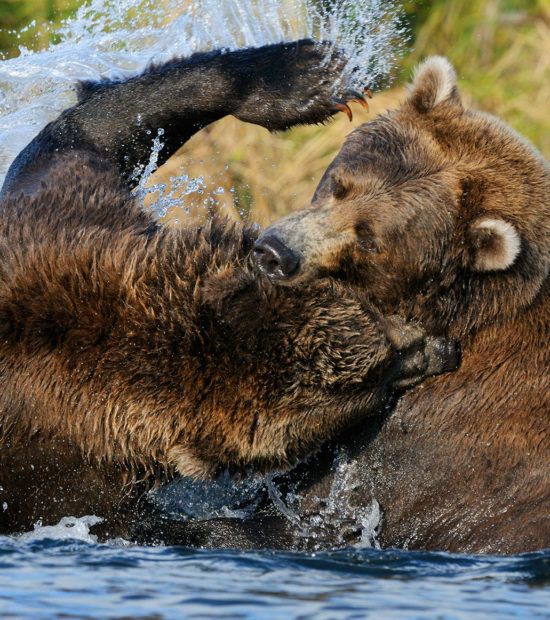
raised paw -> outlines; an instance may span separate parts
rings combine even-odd
[[[343,111],[352,116],[347,102],[356,101],[368,107],[365,97],[360,92],[346,88],[347,75],[346,70],[347,60],[342,51],[329,43],[317,43],[310,40],[271,45],[256,49],[243,50],[241,54],[246,57],[247,89],[243,89],[242,98],[237,108],[233,113],[239,119],[261,125],[271,130],[285,129],[297,124],[312,124],[325,121],[338,111]]]

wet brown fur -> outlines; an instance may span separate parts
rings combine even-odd
[[[388,399],[400,380],[413,383],[436,370],[426,357],[424,335],[418,328],[388,323],[360,294],[335,282],[296,288],[276,287],[254,273],[248,258],[257,231],[218,220],[194,229],[160,227],[139,206],[115,172],[88,153],[71,152],[53,163],[38,193],[8,195],[0,204],[0,501],[0,531],[28,530],[34,522],[53,523],[64,515],[97,514],[105,519],[104,534],[135,537],[147,512],[144,493],[153,485],[181,474],[204,478],[222,469],[266,471],[287,466],[311,452],[343,428],[362,419]]]
[[[162,126],[165,140],[164,158],[203,126],[229,113],[272,129],[326,119],[331,115],[333,95],[342,89],[342,59],[335,49],[327,55],[327,46],[306,40],[227,52],[213,52],[171,61],[130,79],[84,86],[79,102],[45,127],[11,164],[0,197],[0,533],[29,529],[37,519],[48,525],[67,515],[102,517],[101,534],[148,542],[158,541],[200,545],[281,545],[286,535],[272,513],[269,532],[259,523],[227,522],[195,526],[161,516],[147,503],[147,490],[179,474],[205,478],[223,469],[264,471],[290,466],[347,427],[362,422],[402,389],[456,364],[456,350],[446,341],[426,337],[422,329],[395,317],[383,317],[361,291],[333,279],[305,286],[279,287],[254,272],[249,256],[257,231],[218,220],[198,229],[172,229],[160,226],[141,209],[127,187],[136,181],[133,172],[148,162],[152,136]]]
[[[354,131],[323,178],[310,208],[275,223],[265,234],[275,235],[301,256],[301,269],[291,284],[329,276],[360,285],[385,312],[400,312],[440,334],[462,340],[463,364],[457,373],[432,379],[403,396],[377,436],[358,450],[363,479],[373,480],[373,492],[385,514],[380,536],[382,545],[467,552],[515,553],[550,547],[550,356],[548,344],[550,328],[550,165],[520,136],[491,115],[463,109],[452,69],[439,59],[421,68],[403,105]],[[498,260],[504,246],[502,236],[481,235],[475,225],[487,217],[510,223],[520,238],[519,254],[507,268],[480,270],[484,252]],[[367,492],[360,499],[365,506],[372,498]],[[320,493],[315,487],[306,498]]]

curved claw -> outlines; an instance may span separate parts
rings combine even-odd
[[[362,94],[354,90],[348,90],[346,93],[346,100],[356,102],[363,106],[368,112],[369,108],[368,102],[367,102]]]
[[[342,111],[346,113],[350,121],[351,122],[353,118],[352,112],[351,110],[345,101],[341,100],[337,100],[333,101],[333,108],[331,108],[335,111]]]
[[[372,99],[373,96],[371,90],[367,87],[365,87],[364,90],[365,93],[368,98]]]

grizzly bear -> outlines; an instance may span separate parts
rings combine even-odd
[[[356,97],[339,85],[343,60],[326,46],[305,41],[227,53],[212,52],[154,67],[134,79],[81,85],[79,102],[50,124],[18,155],[7,176],[0,205],[0,377],[0,533],[29,529],[34,522],[54,523],[66,515],[95,515],[103,518],[100,534],[169,541],[162,531],[176,533],[178,542],[193,542],[182,525],[157,522],[144,495],[150,487],[180,474],[206,478],[223,469],[265,471],[293,464],[348,426],[362,422],[391,398],[394,392],[456,365],[457,349],[447,340],[426,338],[421,327],[380,314],[361,291],[335,281],[294,288],[276,286],[255,271],[249,256],[258,234],[255,229],[216,220],[199,229],[161,227],[130,192],[135,174],[149,157],[152,133],[163,127],[168,155],[202,127],[227,114],[274,129],[325,120],[341,105],[339,97]]]
[[[457,373],[432,379],[402,396],[377,433],[354,446],[355,463],[364,483],[354,501],[366,507],[376,498],[383,514],[378,539],[383,546],[463,552],[517,553],[550,547],[550,354],[548,344],[550,329],[550,168],[548,162],[523,138],[492,115],[464,108],[452,67],[441,56],[427,59],[418,69],[404,104],[353,131],[321,180],[310,207],[278,221],[262,233],[254,248],[257,269],[280,285],[303,286],[329,278],[359,286],[380,310],[420,322],[430,332],[462,342],[463,362]],[[322,497],[332,478],[319,474],[302,492],[302,519],[315,509],[314,497]],[[277,264],[277,254],[285,253],[292,270]]]

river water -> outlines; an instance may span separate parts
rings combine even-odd
[[[269,551],[205,551],[174,547],[149,547],[129,546],[120,541],[104,545],[96,544],[80,530],[81,539],[66,539],[67,531],[41,533],[39,528],[32,537],[22,540],[0,537],[0,613],[3,618],[258,618],[311,618],[316,620],[336,618],[550,618],[550,551],[507,557],[462,555],[394,550],[348,549],[313,554]]]
[[[509,557],[458,555],[376,549],[375,529],[379,515],[375,510],[360,517],[365,530],[361,547],[314,553],[224,550],[210,551],[171,547],[141,547],[119,540],[100,545],[87,531],[94,518],[68,519],[56,527],[41,527],[17,537],[0,537],[0,617],[5,618],[366,618],[503,618],[550,617],[550,551]],[[57,30],[57,43],[38,53],[22,49],[20,57],[0,63],[0,182],[13,158],[47,122],[75,100],[74,81],[134,74],[149,63],[219,46],[233,48],[312,36],[335,41],[350,54],[350,81],[373,84],[389,72],[404,34],[400,28],[397,7],[381,0],[365,0],[350,22],[351,1],[343,0],[329,15],[320,15],[317,4],[296,0],[199,0],[183,3],[179,0],[92,0]],[[188,519],[232,512],[234,497],[225,501],[220,491],[191,497],[183,486],[169,499]],[[331,504],[337,512],[339,498],[346,488],[337,487]],[[291,508],[281,502],[281,512],[292,519]],[[334,463],[343,470],[338,480],[345,486],[345,464]],[[271,486],[272,497],[277,506],[277,489]]]

